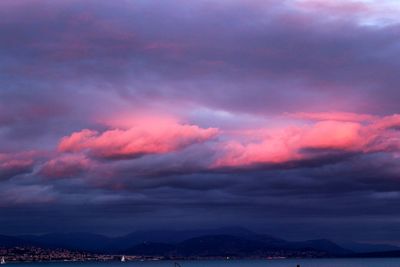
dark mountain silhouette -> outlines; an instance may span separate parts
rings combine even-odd
[[[397,251],[387,251],[377,252],[363,253],[359,253],[350,255],[351,257],[370,258],[389,258],[394,257],[392,258],[399,257],[400,257],[400,250],[395,250]]]
[[[177,250],[181,255],[186,256],[232,256],[230,255],[243,256],[250,254],[248,253],[253,253],[258,250],[262,250],[268,246],[268,244],[260,241],[256,241],[247,239],[241,237],[237,237],[228,235],[215,235],[211,236],[204,236],[190,239],[183,242],[177,245]]]
[[[344,248],[329,240],[325,239],[318,239],[316,240],[311,240],[299,242],[292,242],[288,244],[289,249],[290,248],[297,249],[317,249],[323,251],[325,251],[333,255],[344,255],[353,253],[353,251]]]
[[[245,237],[251,239],[261,238],[261,235],[255,233],[244,228],[238,227],[227,227],[223,228],[210,229],[190,230],[183,230],[179,231],[175,230],[153,231],[139,231],[133,232],[124,236],[114,238],[111,242],[110,248],[114,251],[120,251],[126,249],[128,243],[128,247],[147,242],[148,243],[163,243],[176,244],[183,241],[196,237],[210,235],[230,235],[240,237]],[[268,238],[273,239],[275,238],[264,235],[262,238],[266,239]]]
[[[42,235],[31,235],[19,236],[19,238],[29,242],[29,244],[47,248],[63,248],[73,250],[80,250],[85,251],[98,252],[107,251],[110,247],[113,239],[102,235],[87,233],[81,233],[54,233]]]
[[[190,257],[204,257],[223,256],[221,257],[232,256],[239,257],[266,256],[278,251],[286,251],[286,253],[294,253],[303,251],[318,252],[322,252],[326,255],[346,255],[353,252],[342,248],[327,240],[314,240],[302,242],[290,242],[273,238],[258,238],[254,236],[249,236],[249,238],[227,235],[209,235],[189,239],[174,245],[162,243],[145,243],[134,246],[124,252],[128,254],[138,254],[150,256],[167,256]]]
[[[42,235],[23,235],[14,237],[12,236],[0,235],[0,247],[30,246],[34,246],[46,248],[62,248],[74,250],[110,254],[116,253],[155,256],[200,257],[227,256],[244,257],[260,256],[261,255],[265,256],[277,251],[283,252],[292,255],[300,255],[305,252],[312,252],[316,255],[333,256],[341,256],[354,255],[353,251],[337,244],[329,240],[323,239],[293,242],[267,235],[255,233],[244,228],[236,227],[200,230],[178,231],[174,230],[156,231],[138,231],[123,236],[115,237],[108,237],[103,235],[87,233],[54,233]]]
[[[123,252],[126,254],[141,255],[145,256],[162,255],[166,255],[176,250],[175,245],[171,244],[162,243],[150,242],[146,242],[139,244],[132,247]]]
[[[353,251],[357,253],[381,252],[388,251],[393,251],[400,250],[400,247],[392,245],[382,244],[369,244],[365,243],[349,242],[338,242],[337,244],[342,247]]]

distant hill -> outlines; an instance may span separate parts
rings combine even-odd
[[[308,255],[333,256],[352,254],[351,251],[344,249],[329,241],[325,240],[321,241],[317,240],[301,242],[290,242],[272,238],[268,239],[259,238],[255,238],[255,236],[243,237],[228,235],[209,235],[207,236],[195,237],[176,244],[156,243],[143,243],[132,247],[125,251],[126,254],[137,254],[151,256],[197,257],[214,257],[218,256],[247,257],[268,256],[278,253],[286,255],[300,255],[305,252],[308,252]]]
[[[289,242],[288,245],[289,248],[302,249],[317,249],[323,251],[325,251],[333,255],[345,255],[353,253],[353,251],[348,249],[346,249],[329,240],[325,239],[319,239],[315,240],[311,240],[300,242]]]
[[[370,258],[389,258],[394,257],[392,258],[399,257],[400,257],[400,250],[395,250],[397,251],[387,251],[377,252],[363,253],[359,253],[350,255],[351,257]]]
[[[358,244],[358,248],[353,250],[350,246],[341,246],[329,240],[323,239],[293,242],[268,235],[258,234],[241,227],[183,231],[139,231],[117,237],[108,237],[103,235],[87,233],[54,233],[42,235],[30,235],[12,236],[0,235],[0,247],[33,246],[48,248],[58,248],[108,254],[123,254],[157,256],[196,257],[230,256],[241,257],[253,257],[273,255],[278,252],[285,255],[300,256],[308,255],[317,256],[347,256],[362,252],[371,252],[375,250],[365,250],[376,248],[375,252],[382,252],[385,247],[380,245],[366,247]],[[393,248],[387,245],[388,249]],[[353,243],[354,248],[357,244]]]
[[[29,243],[40,247],[49,248],[63,248],[71,250],[75,250],[95,252],[100,252],[107,251],[111,246],[113,239],[102,235],[87,233],[50,233],[52,234],[38,235],[31,235],[19,236],[18,238],[23,240]]]
[[[400,250],[400,247],[392,245],[382,244],[370,244],[366,243],[348,242],[340,242],[337,244],[344,248],[351,250],[357,253],[381,252],[388,251],[393,251]]]

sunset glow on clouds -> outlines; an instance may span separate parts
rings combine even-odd
[[[46,224],[57,230],[51,214],[66,216],[72,231],[92,225],[92,216],[96,217],[100,231],[127,230],[132,225],[139,227],[157,226],[159,220],[184,226],[191,219],[205,225],[223,225],[237,220],[238,224],[271,227],[284,224],[283,220],[304,222],[302,234],[315,227],[314,218],[322,221],[317,235],[327,233],[335,218],[339,235],[345,236],[360,222],[370,223],[370,229],[382,229],[398,220],[399,181],[400,125],[399,56],[400,52],[399,23],[400,5],[395,1],[356,0],[352,1],[291,0],[152,1],[58,1],[42,0],[0,1],[0,33],[3,37],[0,46],[0,188],[5,194],[0,225],[7,232],[18,232],[16,221],[30,221],[25,210],[41,213],[42,220],[32,221],[28,227],[34,232],[43,232]],[[400,240],[400,236],[388,230],[382,234],[377,230],[373,238]],[[78,211],[83,203],[89,212]],[[289,233],[293,226],[282,230]],[[357,239],[365,238],[361,232]]]
[[[21,152],[17,153],[4,153],[0,154],[0,179],[9,179],[17,175],[32,172],[34,164],[34,159],[38,156],[37,153],[31,152]]]
[[[137,120],[136,126],[125,129],[109,129],[102,132],[86,129],[81,130],[64,137],[60,141],[57,149],[59,153],[68,155],[64,158],[51,160],[45,164],[44,171],[48,176],[63,177],[63,169],[67,173],[86,169],[90,163],[87,159],[80,156],[84,153],[96,160],[125,160],[152,155],[173,153],[193,145],[209,142],[213,142],[212,151],[216,154],[214,162],[203,169],[210,169],[228,167],[246,167],[263,164],[280,164],[312,159],[338,152],[367,154],[380,152],[395,153],[400,152],[400,135],[398,131],[400,127],[400,115],[396,115],[381,117],[363,114],[333,112],[335,113],[304,113],[290,114],[285,116],[296,119],[296,123],[271,128],[263,127],[255,129],[236,130],[233,135],[223,129],[209,128],[204,129],[194,125],[188,125],[162,119],[148,118],[153,124],[146,123],[142,120]]]
[[[121,158],[133,158],[147,154],[158,154],[171,152],[182,149],[192,144],[204,142],[216,136],[218,130],[212,128],[202,129],[197,126],[191,125],[185,125],[173,124],[161,125],[156,124],[149,127],[143,127],[139,126],[124,130],[116,129],[106,131],[100,134],[98,132],[86,129],[74,133],[69,136],[62,139],[59,145],[60,152],[74,152],[88,150],[93,156],[106,159]]]
[[[72,178],[78,176],[83,172],[87,171],[90,167],[90,161],[85,157],[81,155],[63,155],[65,156],[57,157],[51,159],[44,164],[41,169],[41,174],[49,178]]]
[[[265,136],[256,142],[242,143],[234,141],[229,141],[224,147],[228,152],[222,159],[217,160],[217,166],[235,166],[267,163],[282,163],[318,157],[318,150],[327,153],[340,151],[358,153],[397,152],[399,148],[400,135],[397,130],[400,125],[400,116],[398,115],[375,119],[371,122],[364,124],[357,122],[351,122],[352,119],[358,120],[361,118],[370,118],[370,116],[359,114],[338,116],[337,114],[326,114],[322,115],[318,114],[308,114],[304,117],[320,120],[310,125],[306,125],[301,127],[295,126],[288,126],[285,128],[271,131],[265,130]],[[328,118],[336,118],[339,120],[325,120],[319,121],[325,116]],[[347,118],[351,121],[342,121]]]

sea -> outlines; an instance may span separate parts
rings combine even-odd
[[[178,262],[181,267],[297,267],[298,264],[301,267],[400,267],[400,258],[357,258],[353,259],[341,258],[331,258],[327,259],[285,259],[263,260],[183,260]],[[159,260],[161,261],[144,261],[112,262],[63,262],[29,263],[9,263],[4,267],[17,265],[21,267],[174,267],[174,261]]]

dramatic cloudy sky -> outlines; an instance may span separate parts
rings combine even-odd
[[[400,3],[396,0],[123,0],[116,1],[100,0],[1,0],[0,5],[0,228],[4,234],[39,233],[57,231],[88,231],[111,234],[120,234],[139,229],[201,228],[237,225],[291,239],[315,238],[320,237],[400,244],[400,87]]]

